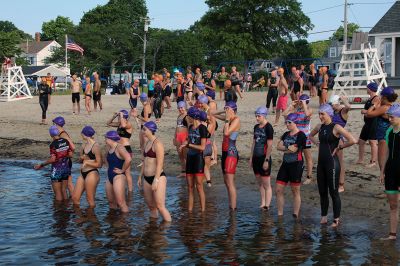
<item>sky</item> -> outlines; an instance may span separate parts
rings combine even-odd
[[[103,5],[109,1],[105,0],[71,0],[67,1],[53,0],[0,0],[2,11],[0,16],[0,20],[8,20],[12,22],[20,29],[32,35],[36,32],[40,32],[42,23],[54,19],[59,15],[68,17],[77,25],[84,13],[92,9],[98,5]],[[186,29],[196,21],[207,11],[208,7],[203,0],[146,0],[147,7],[149,11],[149,16],[152,20],[150,26],[155,28],[178,29]],[[308,41],[310,42],[329,38],[333,32],[323,32],[337,29],[341,24],[343,26],[344,0],[298,0],[302,5],[303,12],[309,16],[314,27],[309,33]],[[356,23],[361,26],[363,31],[369,31],[379,20],[393,4],[395,0],[347,0],[351,4],[348,11],[348,21]]]

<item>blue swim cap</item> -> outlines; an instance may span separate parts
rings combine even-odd
[[[186,103],[183,101],[181,101],[177,103],[177,108],[185,108],[186,110]]]
[[[144,92],[143,91],[139,97],[141,101],[147,101],[148,97],[146,93]]]
[[[370,82],[372,83],[367,84],[367,88],[372,91],[375,92],[377,92],[378,88],[378,85],[374,82]]]
[[[296,121],[298,117],[299,116],[295,113],[291,113],[287,115],[286,120],[286,121],[290,121],[294,123],[296,123]]]
[[[255,112],[255,115],[260,115],[264,116],[264,117],[268,115],[268,109],[266,107],[262,106],[260,107],[258,107]]]
[[[391,87],[385,87],[380,93],[381,96],[390,96],[394,94],[395,92],[393,88]]]
[[[105,135],[106,138],[114,141],[118,141],[120,140],[120,136],[118,135],[117,131],[108,131]]]
[[[82,134],[87,137],[91,137],[95,134],[95,130],[90,126],[86,126],[82,129],[81,134]]]
[[[196,82],[196,86],[199,90],[203,91],[205,88],[205,84],[201,82]]]
[[[208,104],[208,97],[205,95],[200,95],[198,98],[198,102],[202,103],[203,104]]]
[[[211,97],[211,99],[215,100],[215,91],[213,90],[207,90],[206,96],[207,95],[209,97]]]
[[[58,136],[60,133],[57,127],[53,125],[54,126],[50,126],[49,131],[50,136]]]
[[[195,115],[194,119],[199,120],[203,122],[207,120],[207,113],[205,111],[199,110],[198,110]]]
[[[157,127],[156,123],[152,121],[149,121],[145,123],[144,124],[143,126],[150,130],[153,134],[157,131]]]
[[[329,104],[324,104],[319,107],[319,111],[320,113],[323,112],[327,114],[331,117],[335,116],[334,115],[334,111],[331,105]]]
[[[400,105],[399,103],[395,103],[387,110],[386,114],[389,114],[387,115],[395,117],[399,118],[400,116]]]
[[[129,117],[129,114],[127,110],[120,110],[120,114],[121,112],[123,114],[123,118],[126,119]]]
[[[302,94],[301,96],[300,94],[299,100],[304,101],[306,101],[307,105],[309,103],[310,97],[306,94]]]
[[[224,108],[228,107],[234,110],[235,111],[237,111],[237,104],[233,101],[229,101],[228,103],[227,101]]]
[[[65,119],[62,117],[61,116],[54,118],[52,121],[53,123],[61,127],[63,127],[65,124]]]
[[[194,117],[198,111],[198,109],[196,107],[192,106],[192,108],[191,106],[187,112],[187,115],[192,118],[194,118]]]

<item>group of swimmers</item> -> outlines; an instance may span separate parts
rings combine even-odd
[[[293,100],[287,108],[287,99],[283,99],[282,108],[273,109],[276,113],[274,125],[268,120],[269,106],[256,108],[255,113],[256,124],[253,129],[253,141],[249,161],[257,180],[260,193],[260,208],[269,210],[272,197],[271,176],[274,127],[278,124],[281,113],[285,120],[287,131],[279,138],[276,149],[284,154],[278,172],[275,186],[278,215],[283,215],[285,187],[290,184],[293,195],[293,217],[299,218],[301,204],[300,187],[305,166],[307,175],[303,183],[308,185],[313,179],[313,161],[310,147],[314,144],[318,146],[318,158],[316,176],[320,197],[321,213],[321,224],[328,224],[329,195],[331,197],[333,208],[333,219],[330,226],[335,227],[340,226],[341,202],[339,193],[344,191],[345,170],[343,160],[343,150],[357,143],[359,144],[359,164],[364,162],[364,145],[367,140],[371,147],[371,160],[365,167],[373,167],[378,163],[381,175],[380,180],[385,183],[385,189],[390,205],[390,232],[387,239],[396,239],[398,215],[399,174],[400,146],[400,105],[396,103],[397,95],[392,88],[386,87],[377,96],[378,84],[368,83],[367,90],[370,97],[362,111],[365,123],[358,141],[345,129],[350,108],[346,97],[334,95],[328,100],[323,97],[318,112],[321,123],[311,129],[311,118],[313,111],[309,104],[311,99],[295,81],[291,86],[286,82],[283,69],[279,69],[271,75],[277,79],[267,84],[276,84],[279,98],[290,96]],[[129,142],[133,132],[132,117],[141,129],[139,137],[142,154],[142,169],[137,183],[143,186],[145,200],[150,209],[152,217],[157,217],[159,211],[166,221],[171,221],[171,216],[165,207],[166,177],[163,171],[164,155],[164,146],[155,134],[162,114],[165,101],[165,87],[170,85],[168,74],[165,75],[168,82],[163,82],[165,76],[161,74],[153,77],[153,91],[150,96],[132,85],[128,92],[131,111],[123,110],[117,113],[108,121],[108,125],[116,127],[118,131],[110,131],[105,135],[107,148],[106,156],[102,157],[99,146],[93,139],[94,129],[88,126],[83,129],[81,134],[85,144],[81,151],[81,175],[73,188],[70,170],[64,170],[72,164],[70,158],[75,147],[57,117],[49,131],[54,141],[50,144],[51,158],[35,168],[53,163],[52,175],[53,187],[57,199],[65,199],[67,188],[72,194],[73,202],[78,205],[83,191],[86,191],[87,199],[90,206],[95,206],[94,197],[99,178],[98,170],[104,162],[109,164],[106,186],[107,195],[111,208],[120,208],[124,213],[128,210],[125,198],[125,189],[132,192],[133,184],[130,166],[132,151]],[[206,210],[206,199],[203,184],[212,185],[210,167],[217,163],[218,151],[214,134],[220,126],[216,121],[221,119],[223,136],[222,145],[221,168],[229,199],[229,206],[232,211],[236,211],[237,199],[235,180],[236,168],[239,158],[236,142],[241,128],[236,95],[237,91],[229,79],[224,81],[225,103],[223,110],[218,110],[215,95],[216,84],[212,78],[206,81],[196,69],[195,79],[189,72],[184,79],[181,73],[176,74],[176,87],[171,87],[177,102],[178,114],[173,142],[176,147],[181,165],[181,176],[186,177],[188,190],[188,210],[192,211],[194,207],[194,195],[196,190],[199,197],[201,212]],[[143,107],[139,116],[136,111],[138,98]],[[157,94],[161,95],[161,108],[158,102]],[[153,113],[156,118],[156,123],[150,120]],[[300,72],[294,71],[297,78]]]

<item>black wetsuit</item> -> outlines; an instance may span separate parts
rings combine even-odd
[[[276,106],[278,95],[278,91],[276,86],[271,86],[271,85],[276,83],[277,78],[275,77],[271,77],[270,80],[270,84],[267,95],[266,108],[270,108],[271,101],[272,101],[273,107],[277,107]]]
[[[46,119],[46,114],[48,107],[49,102],[48,101],[48,96],[51,95],[51,88],[46,84],[40,84],[38,85],[39,97],[39,103],[41,107],[42,111],[42,119]]]
[[[225,91],[225,97],[224,95],[225,102],[231,102],[229,101],[237,102],[237,97],[236,93],[233,88],[231,88]]]
[[[360,139],[365,141],[370,140],[375,140],[377,139],[376,135],[377,123],[377,117],[368,117],[364,116],[364,126],[363,126],[359,137]],[[373,105],[372,102],[377,96],[375,94],[375,96],[371,98],[366,102],[364,106],[364,110],[367,110]]]
[[[319,133],[319,151],[318,155],[317,178],[318,187],[320,196],[321,212],[321,216],[327,216],[329,203],[328,191],[332,199],[334,218],[335,219],[340,217],[341,206],[341,202],[338,190],[340,171],[340,164],[337,155],[332,156],[333,151],[338,147],[340,138],[334,135],[333,131],[335,124],[333,123],[328,125],[322,124]]]
[[[157,83],[154,86],[154,96],[153,111],[156,119],[157,119],[161,118],[162,112],[161,113],[162,97],[162,88],[161,84]]]
[[[263,165],[265,161],[266,157],[266,153],[268,148],[268,143],[267,145],[268,140],[272,140],[273,138],[274,132],[273,128],[269,122],[263,128],[258,124],[254,126],[254,134],[253,132],[254,146],[252,160],[252,165],[253,171],[256,176],[261,176],[265,177],[270,176],[271,170],[272,162],[271,155],[268,159],[269,161],[269,168],[266,170],[263,169]]]

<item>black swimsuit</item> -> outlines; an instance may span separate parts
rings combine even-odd
[[[90,160],[95,160],[96,158],[95,154],[92,152],[93,146],[96,144],[94,143],[91,148],[89,152],[87,153],[85,153],[84,149],[83,152],[86,156],[88,156]],[[81,174],[84,180],[85,180],[87,176],[90,172],[97,171],[99,173],[98,169],[96,167],[95,169],[91,169],[87,171],[83,172],[81,169]]]

